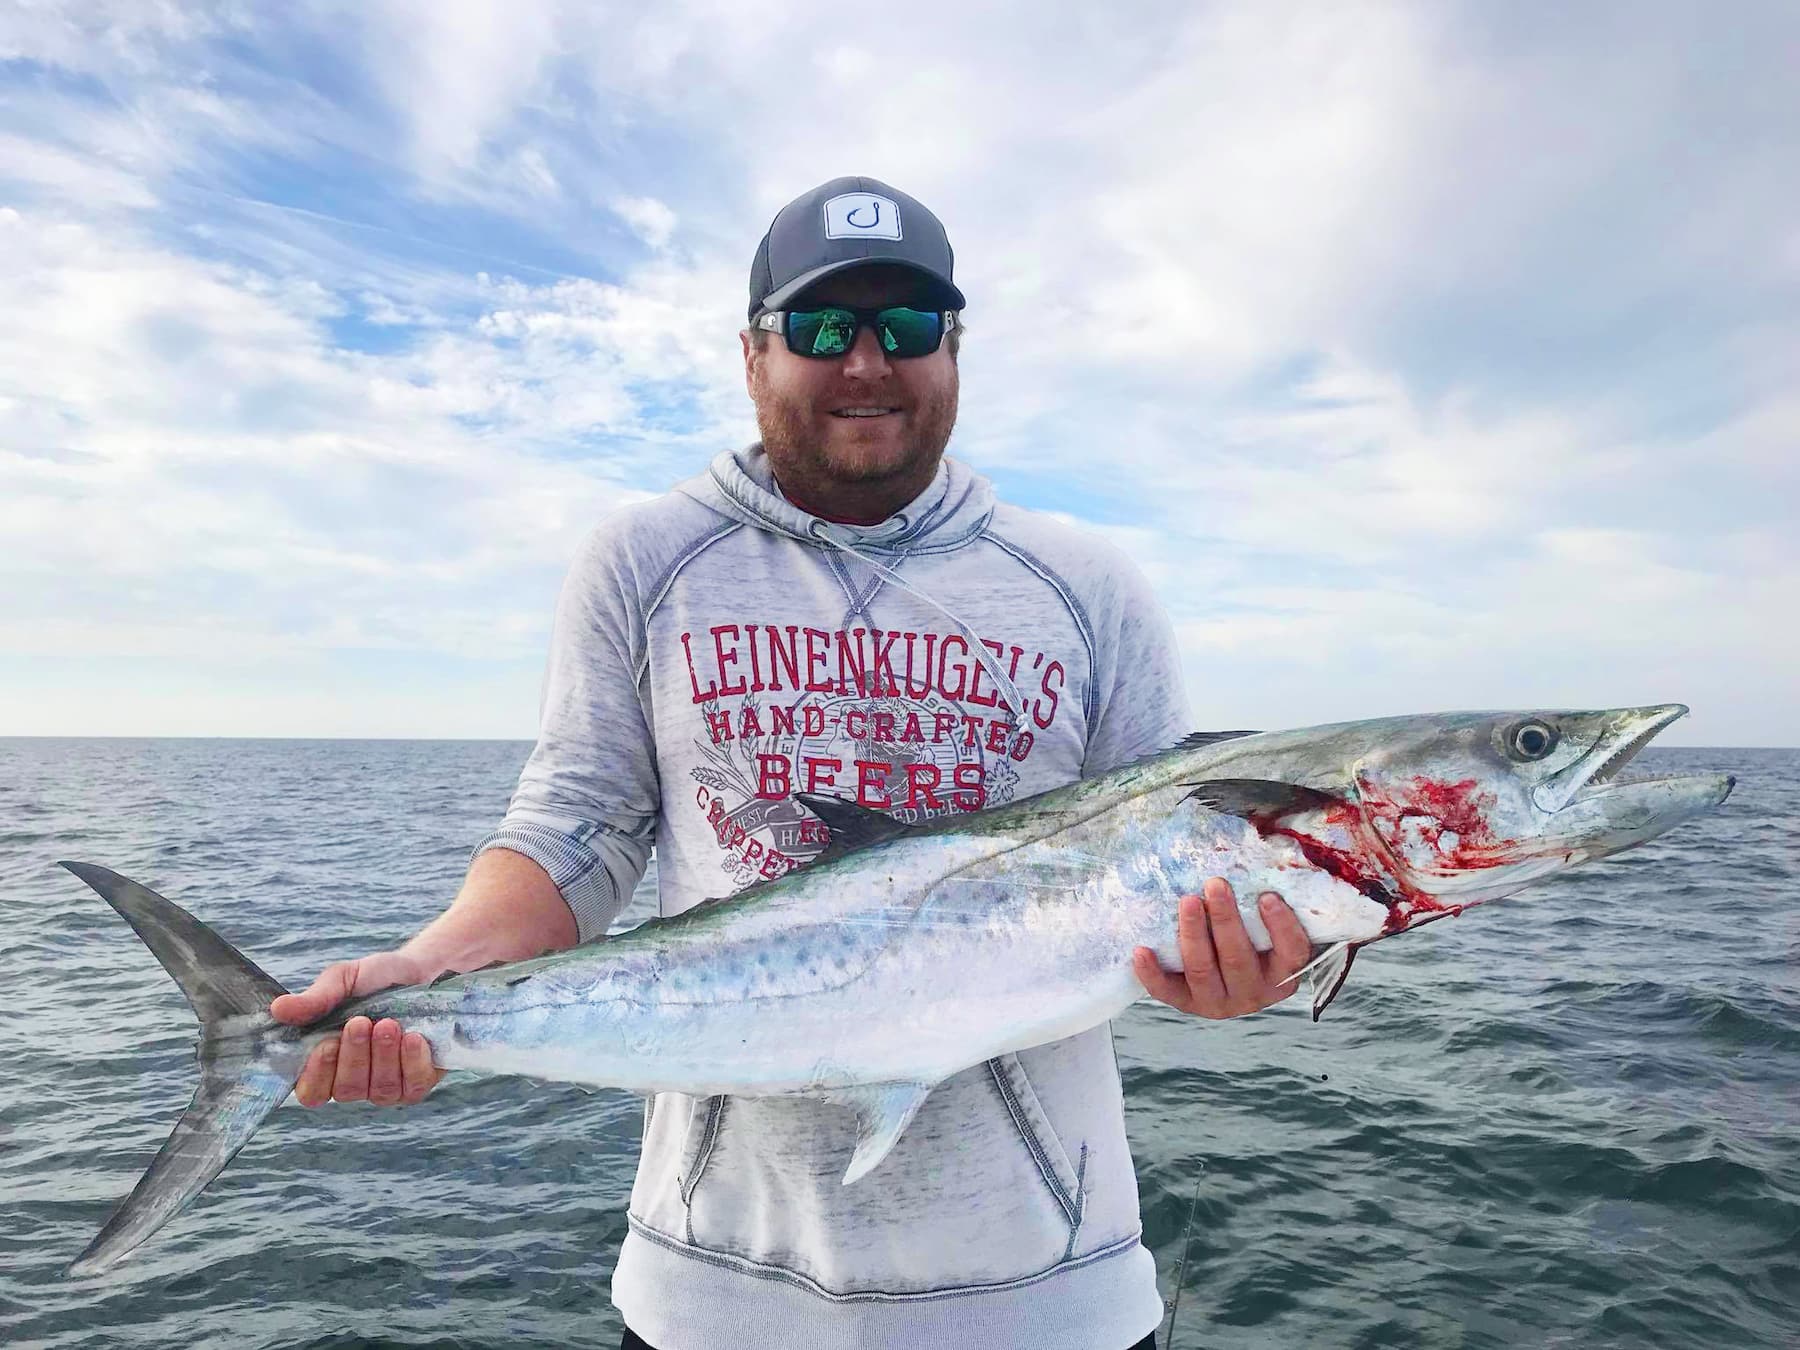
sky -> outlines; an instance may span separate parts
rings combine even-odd
[[[1198,726],[1275,727],[1434,709],[1692,704],[1668,744],[1800,744],[1800,13],[1791,4],[914,4],[844,9],[774,0],[620,3],[25,1],[0,8],[0,735],[532,737],[552,601],[579,540],[614,508],[655,495],[755,435],[738,349],[750,255],[776,209],[825,178],[866,173],[924,200],[947,225],[968,305],[955,454],[992,478],[1003,497],[1104,532],[1144,568],[1177,626]]]

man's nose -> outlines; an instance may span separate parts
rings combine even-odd
[[[889,361],[881,346],[873,327],[865,326],[859,329],[852,347],[843,358],[842,373],[851,378],[866,380],[885,378],[890,370]]]

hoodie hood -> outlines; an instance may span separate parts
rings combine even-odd
[[[741,451],[720,453],[704,474],[677,486],[675,490],[730,518],[822,551],[833,551],[866,564],[893,585],[923,601],[955,623],[977,659],[1006,698],[1006,717],[1015,720],[1024,704],[1017,686],[968,623],[933,595],[908,581],[895,570],[907,555],[950,552],[976,539],[988,525],[995,507],[992,485],[960,462],[946,457],[928,488],[886,520],[868,526],[829,521],[798,508],[779,493],[766,454],[758,444]],[[846,590],[847,599],[857,604],[855,593]]]
[[[987,527],[996,507],[991,483],[960,462],[946,456],[931,483],[917,497],[883,521],[868,526],[825,521],[788,501],[777,488],[770,462],[759,443],[740,450],[720,452],[703,473],[678,485],[674,490],[729,518],[821,549],[847,545],[861,553],[902,554],[917,551],[940,552],[966,545]]]

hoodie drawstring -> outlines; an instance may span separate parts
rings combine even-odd
[[[808,526],[810,535],[870,567],[900,589],[930,605],[951,620],[969,643],[972,652],[1006,698],[1008,711],[1015,721],[1022,713],[1023,701],[1016,686],[1004,671],[987,646],[964,620],[929,594],[910,585],[894,570],[855,548],[827,521],[815,518]]]

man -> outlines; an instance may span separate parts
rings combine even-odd
[[[914,819],[1013,801],[1169,746],[1190,730],[1171,630],[1136,570],[1099,541],[994,499],[989,484],[943,454],[957,413],[960,293],[942,225],[915,200],[873,179],[843,178],[808,192],[777,214],[754,259],[742,355],[762,439],[661,498],[612,516],[587,541],[559,598],[538,741],[503,823],[480,848],[452,907],[399,950],[328,968],[308,991],[276,1000],[276,1016],[300,1022],[359,992],[602,937],[657,848],[661,910],[669,914],[803,864],[828,836],[791,795],[824,791]],[[1162,1311],[1140,1220],[1108,1027],[982,1064],[937,1087],[891,1155],[857,1186],[839,1184],[855,1136],[848,1112],[806,1099],[657,1097],[647,1105],[643,1151],[612,1291],[634,1345],[686,1350],[720,1346],[1001,1346],[1109,1350],[1149,1343]],[[1278,1000],[1309,950],[1297,920],[1273,895],[1260,900],[1276,949],[1258,957],[1223,881],[1178,906],[1183,973],[1167,974],[1141,949],[1137,973],[1152,996],[1205,1018],[1240,1015]],[[295,1090],[300,1099],[412,1104],[439,1080],[426,1044],[394,1023],[357,1019],[310,1061]]]

